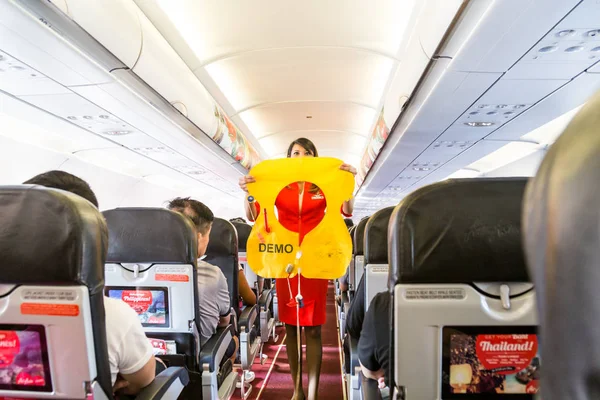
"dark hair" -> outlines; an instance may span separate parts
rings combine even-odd
[[[70,192],[80,196],[87,200],[98,208],[99,206],[97,198],[87,182],[80,178],[64,171],[54,170],[37,175],[23,183],[43,186],[62,190]]]
[[[294,145],[298,145],[302,147],[306,150],[310,152],[314,157],[318,157],[318,152],[314,143],[310,140],[306,138],[298,138],[289,145],[287,153],[287,157],[290,158],[292,150]],[[317,193],[321,190],[316,184],[312,184],[309,190],[312,193]],[[287,188],[290,188],[289,184]]]
[[[208,230],[212,224],[214,219],[214,214],[206,205],[189,197],[183,198],[178,197],[170,201],[167,207],[170,210],[179,212],[190,218],[196,227],[198,232],[204,235],[208,234]]]
[[[348,229],[349,228],[350,228],[354,226],[353,220],[349,218],[345,218],[344,221]]]
[[[240,223],[247,224],[247,222],[244,218],[240,217],[236,217],[229,220],[229,222],[234,223]]]
[[[299,138],[291,142],[291,143],[288,148],[287,155],[288,158],[291,157],[291,153],[294,146],[294,145],[298,145],[302,147],[306,150],[310,152],[314,157],[318,157],[318,152],[313,142],[306,138]]]

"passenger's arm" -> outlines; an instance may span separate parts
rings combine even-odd
[[[123,391],[124,394],[134,395],[139,393],[142,389],[149,385],[153,381],[155,377],[156,365],[156,361],[155,357],[151,357],[148,361],[139,371],[129,374],[121,374],[123,379],[128,383],[127,387]]]
[[[240,269],[238,273],[238,289],[241,296],[244,304],[248,306],[253,306],[257,304],[256,294],[253,292],[248,283],[243,270]]]
[[[107,329],[114,329],[120,334],[114,336],[119,337],[118,342],[113,344],[117,350],[115,356],[117,360],[117,366],[122,379],[127,382],[124,392],[128,394],[136,394],[151,383],[154,379],[155,375],[156,362],[153,353],[153,349],[144,332],[141,324],[136,313],[127,305],[123,303],[124,308],[120,310],[121,315],[120,319],[121,327],[113,326],[107,326]]]
[[[341,292],[347,292],[349,288],[348,282],[349,278],[349,268],[347,268],[346,271],[346,273],[339,279],[340,289]]]
[[[220,317],[218,327],[222,327],[226,326],[230,324],[231,316],[231,306],[230,295],[226,279],[222,272],[219,269],[219,277],[217,283],[217,302],[219,310]]]
[[[384,376],[384,371],[378,356],[379,343],[378,342],[378,329],[381,329],[387,322],[387,315],[381,315],[378,298],[379,294],[377,294],[371,305],[366,313],[362,327],[358,344],[358,352],[359,362],[363,373],[366,377],[377,380]]]
[[[346,331],[352,338],[359,339],[361,336],[361,332],[363,328],[365,316],[365,293],[364,274],[356,289],[354,298],[351,303],[346,317]]]
[[[364,376],[371,379],[376,380],[378,381],[379,379],[384,377],[384,373],[383,369],[379,369],[378,371],[372,371],[364,366],[359,359],[360,367],[361,365],[361,370]]]
[[[225,327],[230,324],[231,320],[231,315],[229,314],[225,316],[220,316],[219,322],[217,326],[220,327]]]

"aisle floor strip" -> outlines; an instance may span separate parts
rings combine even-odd
[[[263,391],[268,384],[271,373],[275,365],[276,365],[277,359],[281,350],[285,345],[285,341],[287,336],[287,332],[284,336],[282,341],[274,357],[270,367],[265,377],[264,381],[256,398],[256,400],[259,400]]]

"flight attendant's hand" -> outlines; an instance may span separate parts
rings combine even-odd
[[[357,172],[357,171],[353,166],[344,163],[344,164],[341,165],[340,168],[342,170],[349,172],[355,176],[356,176]]]
[[[247,184],[256,182],[256,181],[252,176],[248,175],[246,176],[244,176],[239,179],[239,185],[242,190],[247,193],[248,193],[248,191]]]

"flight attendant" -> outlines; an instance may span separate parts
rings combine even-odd
[[[297,326],[298,322],[295,299],[298,291],[298,279],[300,279],[301,291],[305,304],[299,311],[299,327],[304,328],[306,340],[306,357],[308,373],[308,400],[317,400],[322,354],[321,326],[326,322],[326,299],[328,287],[328,279],[312,279],[297,275],[292,278],[276,279],[276,290],[279,301],[279,316],[286,329],[286,349],[295,388],[293,400],[303,400],[305,397],[302,386],[302,371],[298,361],[299,352],[298,347]],[[300,244],[305,235],[318,225],[324,216],[327,205],[324,195],[317,186],[309,182],[295,182],[281,190],[276,200],[276,204],[279,222],[287,229],[299,233]],[[310,157],[318,157],[316,146],[308,139],[300,138],[290,144],[287,153],[287,158]],[[253,208],[246,198],[245,205],[247,218],[254,222],[259,213],[260,207],[256,202]],[[351,216],[353,209],[353,198],[343,203],[341,213],[347,217]],[[255,182],[253,176],[240,177],[239,185],[247,193],[247,184]],[[342,164],[339,168],[356,176],[356,169],[348,164]]]

